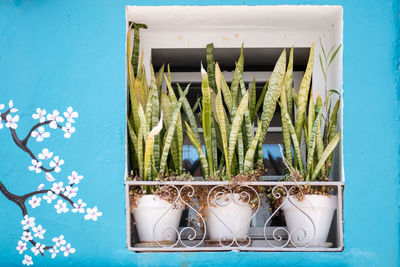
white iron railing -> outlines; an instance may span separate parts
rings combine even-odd
[[[344,182],[292,182],[270,181],[244,182],[237,184],[233,190],[228,181],[167,181],[163,182],[149,181],[125,181],[126,190],[127,236],[127,246],[129,250],[137,252],[177,251],[343,251],[343,198]],[[194,221],[194,223],[182,225],[177,229],[172,229],[177,235],[176,241],[167,244],[162,242],[146,243],[141,243],[136,232],[135,222],[131,213],[130,189],[139,186],[167,186],[176,192],[176,197],[172,204],[184,205],[187,210],[187,221]],[[229,239],[210,240],[206,220],[199,212],[197,205],[184,199],[192,198],[199,187],[206,187],[208,191],[207,201],[209,205],[223,206],[236,201],[235,198],[230,198],[227,202],[220,199],[226,199],[226,193],[234,193],[241,189],[241,202],[246,204],[251,200],[250,193],[257,197],[252,199],[253,207],[251,217],[245,220],[245,224],[251,222],[250,232],[240,238],[236,238],[237,235],[213,210],[209,209],[234,237]],[[315,243],[314,238],[318,230],[312,218],[288,197],[295,188],[302,185],[331,188],[337,200],[337,208],[334,214],[330,231],[328,241]],[[280,212],[283,205],[291,205],[307,217],[312,226],[312,238],[308,237],[306,242],[300,242],[297,232],[295,241],[293,237],[295,231],[300,231],[306,238],[306,230],[298,227],[290,232],[283,222],[270,225],[274,217]],[[273,198],[283,198],[282,203],[274,210],[270,210],[271,205],[266,201],[265,193],[260,193],[255,188],[261,187],[270,188],[270,193]],[[169,209],[162,213],[156,222],[153,231],[155,236],[158,222],[172,209],[172,205]]]

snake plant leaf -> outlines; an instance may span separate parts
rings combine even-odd
[[[231,177],[230,168],[230,163],[228,155],[228,143],[226,126],[225,122],[225,118],[226,116],[224,107],[222,99],[221,86],[216,86],[218,87],[218,91],[216,99],[216,109],[217,113],[216,113],[219,126],[222,140],[223,148],[223,153],[225,160],[227,177],[230,181]],[[216,73],[216,78],[218,75],[218,70]],[[216,65],[216,70],[218,67],[218,65]]]
[[[215,70],[214,51],[214,47],[213,43],[209,43],[211,44],[207,44],[206,49],[206,54],[207,68],[207,72],[209,84],[210,87],[216,94],[217,90],[215,75]]]
[[[307,120],[308,118],[307,127],[307,133],[311,133],[313,130],[314,123],[315,117],[315,106],[314,104],[313,91],[311,87],[309,100],[308,107],[308,115]],[[311,134],[309,134],[308,137],[308,139],[306,139],[307,146],[308,146],[310,142]]]
[[[258,142],[262,132],[262,125],[260,121],[258,121],[258,125],[255,136],[251,142],[249,148],[246,153],[244,163],[244,172],[249,173],[253,170],[253,168],[254,158],[257,147]]]
[[[144,139],[147,140],[148,132],[147,128],[148,130],[146,119],[146,117],[142,107],[141,104],[139,104],[138,113],[140,120],[140,128],[142,128],[143,136]]]
[[[213,169],[215,173],[218,169],[218,161],[217,154],[218,156],[217,145],[217,137],[218,139],[216,128],[217,126],[214,118],[212,115],[211,120],[211,141],[212,149]]]
[[[180,170],[181,172],[183,163],[182,164],[183,158],[182,160],[183,154],[182,156],[183,146],[183,133],[181,121],[181,115],[179,112],[178,117],[177,124],[176,128],[175,137],[174,137],[176,141],[173,143],[172,154],[174,159],[174,163],[177,168],[178,166],[179,172]],[[168,90],[168,95],[170,99],[172,106],[175,106],[178,101],[175,94],[171,84],[171,80],[167,78],[166,74],[164,75],[166,82]],[[170,73],[168,69],[168,74],[170,78]]]
[[[136,76],[137,74],[139,57],[140,43],[140,35],[139,31],[141,28],[146,29],[147,29],[147,26],[144,24],[139,24],[135,23],[133,24],[134,32],[134,38],[133,51],[131,61],[131,63],[133,67],[134,75]]]
[[[288,162],[292,162],[292,157],[291,140],[290,131],[285,119],[284,118],[284,110],[288,112],[287,102],[286,95],[286,84],[282,84],[281,89],[280,101],[281,105],[281,111],[282,129],[282,133],[284,152],[285,158],[286,158]]]
[[[209,88],[207,72],[204,69],[202,65],[201,67],[202,83],[201,87],[202,93],[202,106],[203,110],[202,115],[202,122],[204,138],[209,169],[209,173],[212,174],[214,173],[213,162],[212,141],[211,124],[211,111],[210,88]]]
[[[157,74],[156,80],[158,92],[160,92],[162,88],[164,73],[164,67],[165,69],[164,63],[160,68]]]
[[[195,114],[200,105],[200,103],[202,99],[203,98],[199,97],[196,99],[196,101],[192,108],[192,112]]]
[[[323,166],[324,166],[325,162],[331,153],[332,153],[339,142],[340,140],[340,130],[332,139],[329,143],[322,155],[321,159],[318,162],[314,170],[314,172],[311,178],[312,181],[316,180],[318,174]]]
[[[160,107],[160,103],[158,86],[157,79],[154,73],[152,65],[151,68],[151,81],[150,90],[152,103],[151,120],[151,125],[157,125],[158,121],[159,121]],[[160,136],[158,135],[154,137],[154,150],[153,157],[155,164],[154,168],[158,168],[158,167],[160,163]]]
[[[143,163],[144,158],[142,157],[144,156],[143,152],[143,134],[142,127],[139,127],[138,136],[138,147],[137,154],[139,170],[139,175],[140,177],[144,177],[143,174],[144,174]]]
[[[338,113],[340,105],[340,97],[336,102],[330,117],[328,129],[328,142],[330,142],[333,138],[335,135],[337,131],[337,125]],[[329,174],[332,162],[333,154],[334,153],[331,153],[326,162],[327,171],[328,173]]]
[[[202,170],[204,177],[208,177],[210,175],[209,170],[207,159],[202,149],[200,142],[195,136],[191,128],[185,120],[186,129],[188,136],[192,143],[198,153],[202,168]]]
[[[255,111],[255,114],[257,114],[260,108],[264,101],[266,92],[268,88],[268,84],[269,82],[267,81],[264,86],[260,95],[259,99],[258,99]],[[252,122],[254,123],[255,121],[255,117]]]
[[[310,88],[313,67],[314,57],[314,43],[312,43],[310,50],[310,52],[306,70],[302,79],[300,86],[299,93],[297,99],[297,108],[296,121],[295,128],[298,141],[299,140],[301,140],[302,131],[305,119],[306,114],[306,110]]]
[[[293,57],[294,47],[292,46],[290,50],[290,54],[289,57],[287,70],[285,76],[284,85],[285,83],[285,89],[287,104],[287,110],[289,115],[292,116],[293,112],[293,102],[292,95],[293,75]]]
[[[286,53],[285,48],[279,58],[276,64],[269,80],[268,87],[265,97],[263,105],[263,111],[261,116],[262,126],[263,128],[261,137],[263,138],[266,136],[267,130],[274,114],[276,107],[276,103],[280,96],[282,83],[284,82],[286,63]]]
[[[322,137],[321,128],[321,120],[318,125],[317,131],[316,134],[317,134],[316,139],[316,144],[317,158],[318,162],[322,157],[322,156],[324,149],[323,141]],[[321,168],[321,174],[323,178],[326,175],[325,168]],[[317,99],[317,103],[316,107],[318,104],[318,97]],[[321,108],[321,107],[322,106],[318,107]]]
[[[249,109],[245,111],[244,118],[244,124],[242,128],[243,142],[245,152],[246,151],[248,150],[249,146],[250,143],[253,138],[253,127],[250,115],[250,111]],[[241,92],[240,97],[246,93],[246,90],[244,81],[242,77],[240,77],[240,84]],[[251,94],[251,90],[250,93],[249,98]],[[249,105],[251,105],[251,104],[249,101]]]
[[[232,95],[230,90],[223,76],[218,63],[216,63],[215,66],[215,77],[217,89],[218,92],[221,88],[224,99],[225,102],[229,112],[229,114],[231,114],[232,108]]]
[[[249,95],[247,90],[240,103],[235,116],[232,122],[231,130],[229,138],[228,154],[229,156],[227,161],[232,162],[233,156],[238,138],[241,127],[242,122],[243,120],[243,116],[245,112],[248,108],[248,101]]]
[[[200,140],[200,134],[199,134],[196,120],[195,116],[191,107],[186,97],[184,96],[183,95],[183,91],[179,84],[177,84],[178,90],[180,97],[183,97],[182,108],[186,115],[186,118],[193,131],[196,138],[196,139]],[[190,89],[190,84],[188,84],[185,89],[185,91]]]
[[[297,98],[297,93],[293,87],[292,88],[292,98],[296,108],[298,107],[297,101],[298,97]]]
[[[127,118],[128,132],[133,144],[135,152],[139,151],[138,150],[138,140],[133,128],[133,126],[131,122],[132,121],[128,119],[130,118]]]
[[[135,77],[132,64],[131,65],[130,58],[131,53],[130,34],[130,30],[128,30],[127,37],[127,56],[128,76],[129,92],[130,104],[132,112],[133,118],[134,130],[137,132],[139,128],[140,122],[140,120],[138,114],[138,102],[136,97],[135,88]]]
[[[256,83],[255,78],[253,75],[253,80],[252,85],[250,89],[250,98],[249,107],[250,119],[252,123],[255,119],[256,113]]]
[[[168,153],[170,149],[174,135],[174,132],[177,127],[180,111],[183,101],[184,98],[187,92],[188,91],[185,91],[180,99],[175,105],[175,107],[171,117],[170,125],[169,126],[164,139],[165,139],[160,164],[160,173],[164,173],[166,165],[167,161]],[[180,172],[182,167],[178,166]]]
[[[153,94],[154,93],[150,92],[147,99],[145,114],[146,122],[146,132],[149,132],[152,127],[153,127],[152,122],[152,118],[153,100]],[[151,92],[153,88],[156,88],[155,78],[152,78],[151,81],[150,90]],[[153,69],[152,71],[152,75],[150,76],[154,77],[154,74]],[[150,68],[152,69],[152,67]]]
[[[237,152],[238,157],[238,161],[239,173],[242,173],[244,170],[244,157],[245,157],[244,153],[243,135],[241,130],[239,130],[237,144],[237,148],[238,154]]]
[[[340,97],[336,102],[332,112],[331,115],[329,122],[329,132],[328,130],[329,136],[329,140],[330,142],[336,133],[337,121],[338,117],[338,113],[340,105]]]
[[[232,100],[232,114],[230,114],[232,117],[235,116],[236,108],[238,105],[239,88],[240,78],[243,72],[244,64],[243,48],[243,44],[242,44],[240,57],[236,65],[233,77],[231,84]]]
[[[146,139],[144,163],[144,180],[149,180],[147,179],[152,178],[148,176],[151,174],[152,168],[151,164],[153,155],[154,143],[154,137],[159,134],[162,128],[162,114],[161,112],[161,117],[159,123],[152,129],[148,135],[147,139]]]
[[[263,153],[263,141],[265,141],[260,138],[262,138],[260,135],[259,140],[259,141],[257,145],[257,167],[262,166],[263,166],[263,162],[264,158]]]
[[[309,134],[309,142],[307,151],[306,174],[306,178],[308,181],[312,172],[311,170],[311,166],[313,161],[314,153],[315,155],[316,137],[318,128],[318,124],[319,126],[321,122],[323,108],[321,108],[318,113],[317,117],[313,123],[313,127],[308,130]],[[310,104],[313,103],[313,99],[312,101],[311,99]],[[312,111],[313,116],[314,115],[314,111]]]
[[[297,161],[297,165],[298,167],[299,165],[301,174],[304,176],[304,167],[301,154],[299,142],[297,138],[296,132],[289,115],[286,110],[281,107],[281,110],[283,110],[283,113],[286,124],[289,128],[290,133],[291,135],[294,151],[295,161]]]

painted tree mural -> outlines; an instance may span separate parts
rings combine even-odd
[[[6,128],[10,131],[12,139],[16,145],[30,156],[31,160],[31,164],[27,169],[37,174],[43,174],[50,185],[46,189],[44,184],[40,184],[36,191],[30,192],[23,195],[16,195],[8,191],[4,185],[0,180],[0,191],[7,199],[14,203],[21,209],[22,215],[21,225],[22,231],[22,235],[20,239],[17,243],[16,249],[24,256],[22,263],[29,266],[33,264],[32,256],[45,255],[46,251],[50,253],[53,259],[61,252],[66,257],[76,252],[75,248],[60,235],[52,238],[52,243],[47,243],[43,242],[47,230],[38,222],[35,217],[29,215],[30,210],[36,208],[44,203],[54,206],[56,213],[60,214],[70,212],[84,214],[84,219],[96,221],[102,214],[96,206],[92,208],[88,208],[86,203],[81,199],[77,197],[78,185],[83,178],[83,176],[74,171],[67,177],[68,181],[59,181],[53,176],[58,176],[64,163],[60,156],[56,155],[47,148],[43,148],[42,151],[36,154],[29,148],[29,141],[33,139],[37,142],[41,142],[45,139],[50,137],[53,131],[62,131],[66,139],[70,138],[75,131],[73,125],[79,114],[70,107],[61,115],[56,109],[51,113],[47,113],[46,109],[37,108],[35,113],[31,117],[38,122],[34,125],[23,139],[20,139],[16,131],[19,121],[18,111],[13,105],[13,101],[9,101],[8,105],[8,109],[1,113],[5,108],[4,104],[0,104],[0,129]]]

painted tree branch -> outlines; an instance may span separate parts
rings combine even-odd
[[[61,250],[65,257],[77,251],[65,240],[63,234],[52,238],[53,245],[49,244],[50,241],[46,241],[47,245],[41,243],[39,240],[43,239],[46,231],[41,224],[35,222],[35,217],[29,216],[28,211],[29,205],[33,208],[40,206],[42,199],[49,204],[58,198],[57,202],[54,206],[58,213],[66,213],[69,211],[68,204],[72,207],[71,210],[74,214],[78,212],[85,214],[83,219],[96,221],[98,217],[102,216],[102,212],[98,211],[97,206],[90,208],[80,199],[76,201],[71,200],[77,195],[78,187],[76,186],[83,177],[73,170],[72,174],[68,176],[69,182],[64,186],[64,182],[53,182],[51,189],[43,189],[44,184],[40,184],[37,190],[32,192],[21,195],[17,195],[10,192],[0,180],[0,192],[10,201],[14,203],[18,206],[22,213],[23,220],[21,220],[23,231],[22,236],[16,248],[20,254],[27,252],[27,244],[32,244],[31,251],[35,256],[39,254],[44,255],[46,250],[50,252],[53,259]],[[15,144],[32,158],[32,166],[29,166],[29,170],[39,173],[44,170],[47,181],[52,182],[56,180],[49,172],[61,172],[60,166],[65,162],[57,156],[53,156],[53,152],[49,152],[48,148],[44,148],[37,158],[28,145],[31,136],[39,142],[51,136],[44,130],[44,126],[48,125],[53,129],[61,129],[64,133],[64,138],[70,138],[75,129],[70,123],[75,123],[74,118],[78,118],[78,113],[70,107],[63,113],[64,117],[60,116],[58,111],[54,110],[52,114],[47,114],[47,121],[45,118],[46,110],[36,109],[37,114],[33,114],[32,118],[36,120],[39,119],[39,123],[35,124],[29,131],[24,139],[19,138],[16,131],[19,120],[19,115],[12,115],[19,110],[13,107],[13,103],[11,100],[8,104],[9,109],[0,114],[0,130],[4,125],[10,130],[11,136]],[[26,265],[33,264],[32,257],[25,253],[22,263]],[[44,168],[38,158],[42,160],[51,160],[50,165],[51,168]],[[0,104],[0,110],[4,109],[4,105]],[[64,120],[66,121],[66,125],[60,125]]]
[[[32,192],[24,195],[19,196],[12,193],[8,191],[2,182],[0,182],[0,190],[6,198],[13,202],[21,209],[22,213],[22,217],[23,217],[28,214],[25,202],[31,197],[35,195],[46,194],[50,191],[54,193],[55,195],[56,193],[50,189],[46,189]],[[74,202],[69,198],[60,192],[59,194],[57,194],[59,196],[65,200],[73,207],[74,207]],[[44,250],[48,250],[52,248],[54,246],[46,246],[45,245]],[[36,246],[36,242],[33,240],[28,241],[34,246]],[[29,229],[24,231],[26,232],[30,232]]]
[[[10,131],[13,139],[14,143],[25,152],[29,154],[31,158],[37,161],[39,161],[36,157],[28,147],[27,144],[32,133],[34,131],[41,126],[47,125],[51,123],[49,120],[42,123],[39,123],[33,126],[25,138],[22,140],[19,139],[15,129],[9,128]],[[40,166],[40,169],[45,172],[51,172],[55,170],[55,168],[45,168],[44,166]],[[10,112],[10,109],[3,113],[1,114],[1,118],[4,122],[5,121],[7,116]],[[57,124],[58,128],[62,129],[61,125]]]

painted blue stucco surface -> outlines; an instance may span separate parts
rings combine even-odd
[[[48,145],[67,162],[60,175],[68,176],[74,169],[85,176],[79,187],[79,195],[91,206],[97,205],[104,214],[97,222],[83,220],[82,216],[69,214],[57,215],[52,206],[43,205],[32,212],[51,234],[63,233],[78,251],[67,259],[60,255],[53,261],[49,255],[34,257],[35,265],[108,266],[130,265],[149,266],[325,266],[397,266],[399,258],[399,191],[399,102],[400,98],[399,79],[399,3],[395,0],[369,1],[198,1],[126,1],[120,0],[100,1],[1,0],[0,5],[0,104],[13,99],[21,117],[17,132],[23,135],[33,126],[31,115],[37,107],[64,110],[70,105],[79,112],[75,135],[67,140],[55,133]],[[124,146],[125,142],[125,5],[198,5],[325,4],[342,5],[344,10],[344,155],[346,182],[344,209],[344,236],[345,248],[343,252],[317,253],[148,253],[136,254],[126,250],[124,176],[125,158]],[[4,129],[0,131],[0,179],[11,192],[18,194],[34,191],[43,178],[29,171],[30,158],[12,142],[9,132]],[[21,265],[22,257],[15,248],[21,235],[21,210],[0,194],[0,266]],[[39,145],[32,146],[38,151]]]

